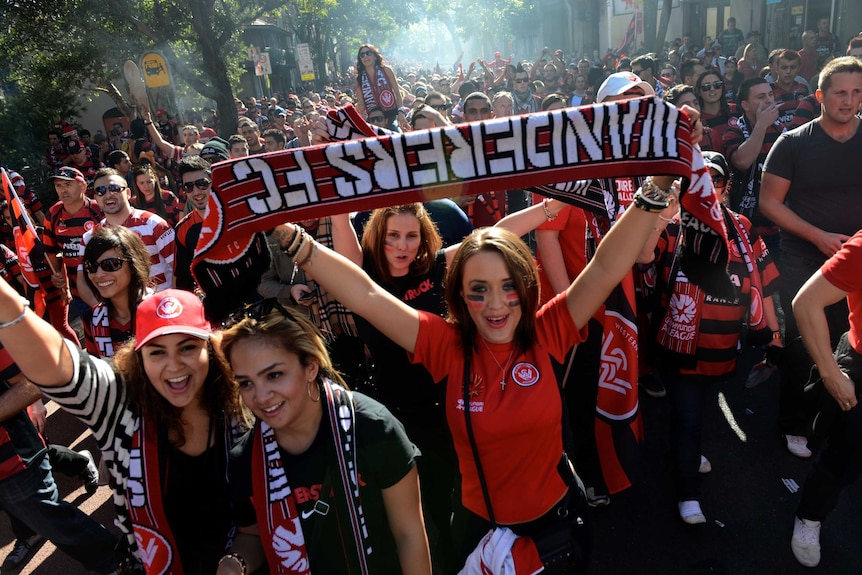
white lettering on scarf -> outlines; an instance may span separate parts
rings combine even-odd
[[[237,184],[259,179],[267,193],[262,198],[260,192],[237,198],[235,202],[245,202],[250,212],[259,215],[320,203],[320,185],[332,186],[339,197],[346,197],[458,182],[495,175],[517,174],[531,168],[563,168],[603,159],[603,146],[610,147],[616,157],[635,157],[640,158],[675,157],[679,154],[673,132],[675,108],[656,106],[652,101],[634,101],[626,108],[618,107],[556,110],[545,115],[514,116],[471,124],[393,135],[388,138],[356,140],[333,144],[325,148],[328,174],[324,174],[319,166],[310,166],[302,151],[294,152],[292,166],[286,168],[281,160],[276,171],[265,158],[250,158],[231,165]],[[632,123],[642,117],[645,130],[659,133],[659,137],[634,139]],[[227,222],[228,229],[246,222],[245,218]]]

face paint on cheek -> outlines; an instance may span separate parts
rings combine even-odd
[[[506,294],[506,304],[510,307],[516,307],[520,306],[520,300],[518,294],[514,293]]]
[[[481,309],[485,304],[485,296],[478,294],[468,294],[464,296],[468,307],[475,310]]]
[[[384,244],[384,251],[387,253],[394,253],[396,250],[395,246],[389,241],[385,241]]]

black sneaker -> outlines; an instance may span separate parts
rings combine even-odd
[[[89,450],[82,450],[77,453],[87,459],[88,459],[87,467],[83,473],[81,473],[80,478],[84,483],[85,490],[87,494],[92,495],[98,489],[99,483],[99,470],[95,463],[93,456]]]
[[[638,383],[641,388],[650,396],[656,398],[660,398],[665,397],[667,393],[664,385],[660,378],[655,374],[650,373],[639,378]]]
[[[17,573],[26,565],[36,547],[44,538],[37,534],[29,538],[16,540],[12,550],[8,555],[0,567],[0,571],[4,575]]]

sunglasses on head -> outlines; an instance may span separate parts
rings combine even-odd
[[[283,317],[296,322],[296,316],[282,305],[274,298],[268,298],[259,300],[240,309],[232,313],[228,317],[222,324],[222,329],[227,329],[239,323],[245,319],[251,319],[259,322],[265,320],[271,313],[276,312]]]
[[[105,195],[109,192],[114,194],[118,194],[128,189],[128,187],[116,184],[110,184],[106,186],[99,186],[94,188],[95,195],[101,197]]]
[[[209,189],[211,184],[211,180],[205,178],[201,178],[192,182],[185,182],[180,185],[182,189],[187,192],[191,191],[195,186],[200,190],[205,190]]]
[[[106,272],[115,272],[121,269],[124,264],[122,263],[130,260],[123,258],[111,257],[113,258],[107,258],[100,261],[84,260],[83,264],[85,269],[89,273],[96,273],[99,268]]]
[[[724,85],[724,81],[717,81],[712,83],[705,83],[701,85],[701,90],[704,91],[718,90],[722,89]]]
[[[367,50],[359,52],[359,56],[360,58],[374,55],[374,53],[373,52],[369,50]]]

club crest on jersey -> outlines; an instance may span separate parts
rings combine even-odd
[[[512,378],[516,384],[522,387],[528,387],[532,386],[538,382],[540,375],[539,371],[536,366],[528,362],[519,362],[512,368]]]

